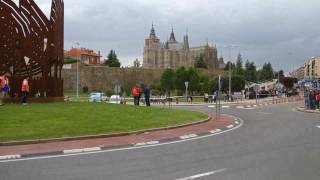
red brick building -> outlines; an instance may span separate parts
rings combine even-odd
[[[71,57],[73,59],[80,59],[80,61],[82,64],[95,65],[100,64],[101,62],[101,60],[100,60],[102,56],[100,55],[100,51],[97,52],[99,53],[95,53],[92,49],[82,48],[72,48],[71,50],[67,52],[67,56]]]

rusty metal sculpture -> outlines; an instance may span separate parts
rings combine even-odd
[[[19,5],[17,5],[11,0],[0,0],[0,74],[7,74],[10,78],[11,96],[16,96],[20,94],[20,85],[23,79],[28,77],[31,85],[31,95],[39,94],[43,97],[63,97],[63,81],[61,78],[61,72],[64,60],[63,56],[64,36],[64,4],[63,0],[52,0],[51,13],[49,20],[33,0],[20,0]]]

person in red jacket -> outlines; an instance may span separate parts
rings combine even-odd
[[[132,90],[132,94],[134,98],[134,105],[139,106],[140,99],[141,95],[141,89],[139,84],[136,84]]]
[[[30,88],[29,84],[28,79],[24,79],[22,83],[21,89],[22,95],[22,103],[25,105],[27,102],[27,97],[30,90]]]
[[[5,87],[5,76],[0,76],[0,105],[3,105],[4,89]]]

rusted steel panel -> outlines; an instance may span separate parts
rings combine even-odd
[[[30,84],[34,84],[31,94],[40,93],[42,96],[53,97],[63,96],[63,83],[61,77],[61,72],[64,60],[63,54],[64,40],[64,4],[63,0],[52,0],[51,12],[49,20],[33,0],[20,0],[19,7],[11,0],[0,0],[0,75],[4,74],[8,75],[11,82],[11,94],[12,96],[20,94],[19,86],[21,86],[19,81],[27,77],[30,79]]]

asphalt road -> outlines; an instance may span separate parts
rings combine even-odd
[[[290,104],[265,107],[254,109],[224,109],[223,113],[234,115],[244,120],[244,125],[239,129],[223,134],[206,138],[181,143],[138,149],[75,156],[12,162],[0,163],[0,180],[7,180],[89,180],[190,180],[194,179],[205,180],[299,180],[320,180],[320,127],[320,115],[297,112],[292,109],[297,105]],[[215,110],[205,107],[179,107],[199,111],[209,112]]]

